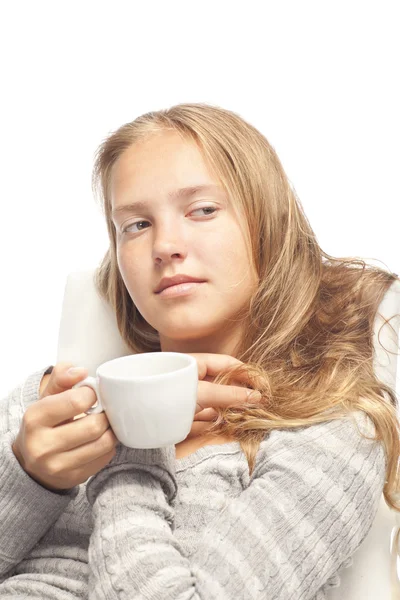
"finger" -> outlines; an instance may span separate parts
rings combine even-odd
[[[83,462],[81,458],[79,460],[79,467],[72,468],[72,469],[63,463],[64,472],[68,472],[68,476],[63,476],[63,485],[57,488],[52,488],[48,485],[44,486],[51,490],[58,492],[64,489],[69,489],[75,486],[86,482],[88,478],[97,473],[109,463],[115,455],[116,451],[114,447],[111,451],[96,457],[93,461]]]
[[[205,353],[193,353],[190,355],[197,359],[198,367],[199,380],[213,381],[216,376],[222,373],[244,364],[243,362],[229,355]],[[264,378],[257,375],[250,371],[250,376],[248,370],[243,369],[243,371],[235,374],[235,381],[251,387],[260,388],[264,386],[265,382]]]
[[[233,377],[231,380],[231,385],[239,384],[243,387],[251,388],[260,389],[264,388],[266,384],[266,380],[265,376],[261,375],[254,369],[243,368],[235,372]],[[210,378],[206,377],[205,380],[208,381],[215,381],[215,377]]]
[[[62,362],[55,365],[49,379],[46,387],[40,397],[40,400],[50,395],[55,395],[70,389],[77,383],[88,376],[88,370],[85,368],[72,374],[67,372],[71,368],[77,368],[72,364],[74,363]]]
[[[86,467],[95,461],[100,459],[114,450],[118,442],[113,432],[110,427],[99,437],[92,441],[62,453],[58,455],[57,459],[60,471],[69,472],[78,467],[79,468]]]
[[[207,376],[214,377],[220,373],[238,365],[243,364],[243,362],[229,355],[222,354],[202,353],[190,353],[196,360],[198,364],[199,379],[203,380]]]
[[[83,413],[96,403],[97,398],[95,392],[87,386],[65,391],[58,394],[47,396],[37,402],[30,405],[25,414],[25,424],[29,423],[33,426],[46,427],[54,427],[72,419],[76,416]]]
[[[252,390],[245,387],[228,385],[216,384],[204,381],[199,381],[198,386],[197,401],[195,414],[207,408],[226,408],[234,406],[240,406],[250,401],[256,401],[261,398],[261,394],[257,391]]]
[[[101,438],[108,429],[112,429],[109,434],[117,443],[117,439],[104,412],[90,415],[54,428],[50,435],[46,435],[46,443],[43,439],[42,452],[46,452],[44,444],[48,446],[48,451],[54,454],[70,451],[84,446]]]
[[[212,421],[216,419],[218,415],[218,413],[215,409],[211,408],[206,408],[195,415],[195,421]]]

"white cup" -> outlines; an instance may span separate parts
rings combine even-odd
[[[97,404],[87,410],[86,414],[105,412],[112,428],[118,440],[128,447],[145,449],[163,447],[176,444],[184,440],[190,432],[195,414],[198,382],[198,369],[196,359],[188,354],[169,352],[153,352],[124,356],[108,361],[99,366],[96,371],[96,377],[88,377],[72,387],[88,386],[93,389],[97,397]]]

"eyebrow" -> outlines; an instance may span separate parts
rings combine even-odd
[[[213,184],[206,184],[193,186],[185,187],[168,193],[168,199],[184,199],[192,196],[199,192],[222,191],[220,186]],[[142,210],[148,207],[148,203],[145,201],[136,201],[113,209],[112,213],[112,217],[120,214],[129,213]]]

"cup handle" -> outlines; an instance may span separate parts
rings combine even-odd
[[[97,381],[95,377],[88,376],[88,377],[74,385],[72,389],[81,387],[86,386],[92,388],[96,395],[97,399],[97,405],[91,407],[85,411],[84,411],[87,415],[100,413],[104,411],[104,409],[101,403],[100,395]]]

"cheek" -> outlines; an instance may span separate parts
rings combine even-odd
[[[225,237],[223,243],[220,247],[220,255],[221,261],[226,272],[230,274],[234,277],[244,278],[247,273],[251,274],[251,258],[241,232],[237,230],[230,235]]]
[[[117,257],[118,267],[127,289],[132,298],[133,302],[136,304],[137,299],[139,302],[141,296],[140,291],[146,289],[146,281],[149,277],[149,270],[139,256],[133,256],[123,251],[117,251]]]
[[[143,257],[146,256],[135,248],[134,253],[129,243],[125,243],[117,248],[117,260],[120,271],[126,276],[130,279],[139,275],[141,270],[145,272],[144,266],[144,262]]]

